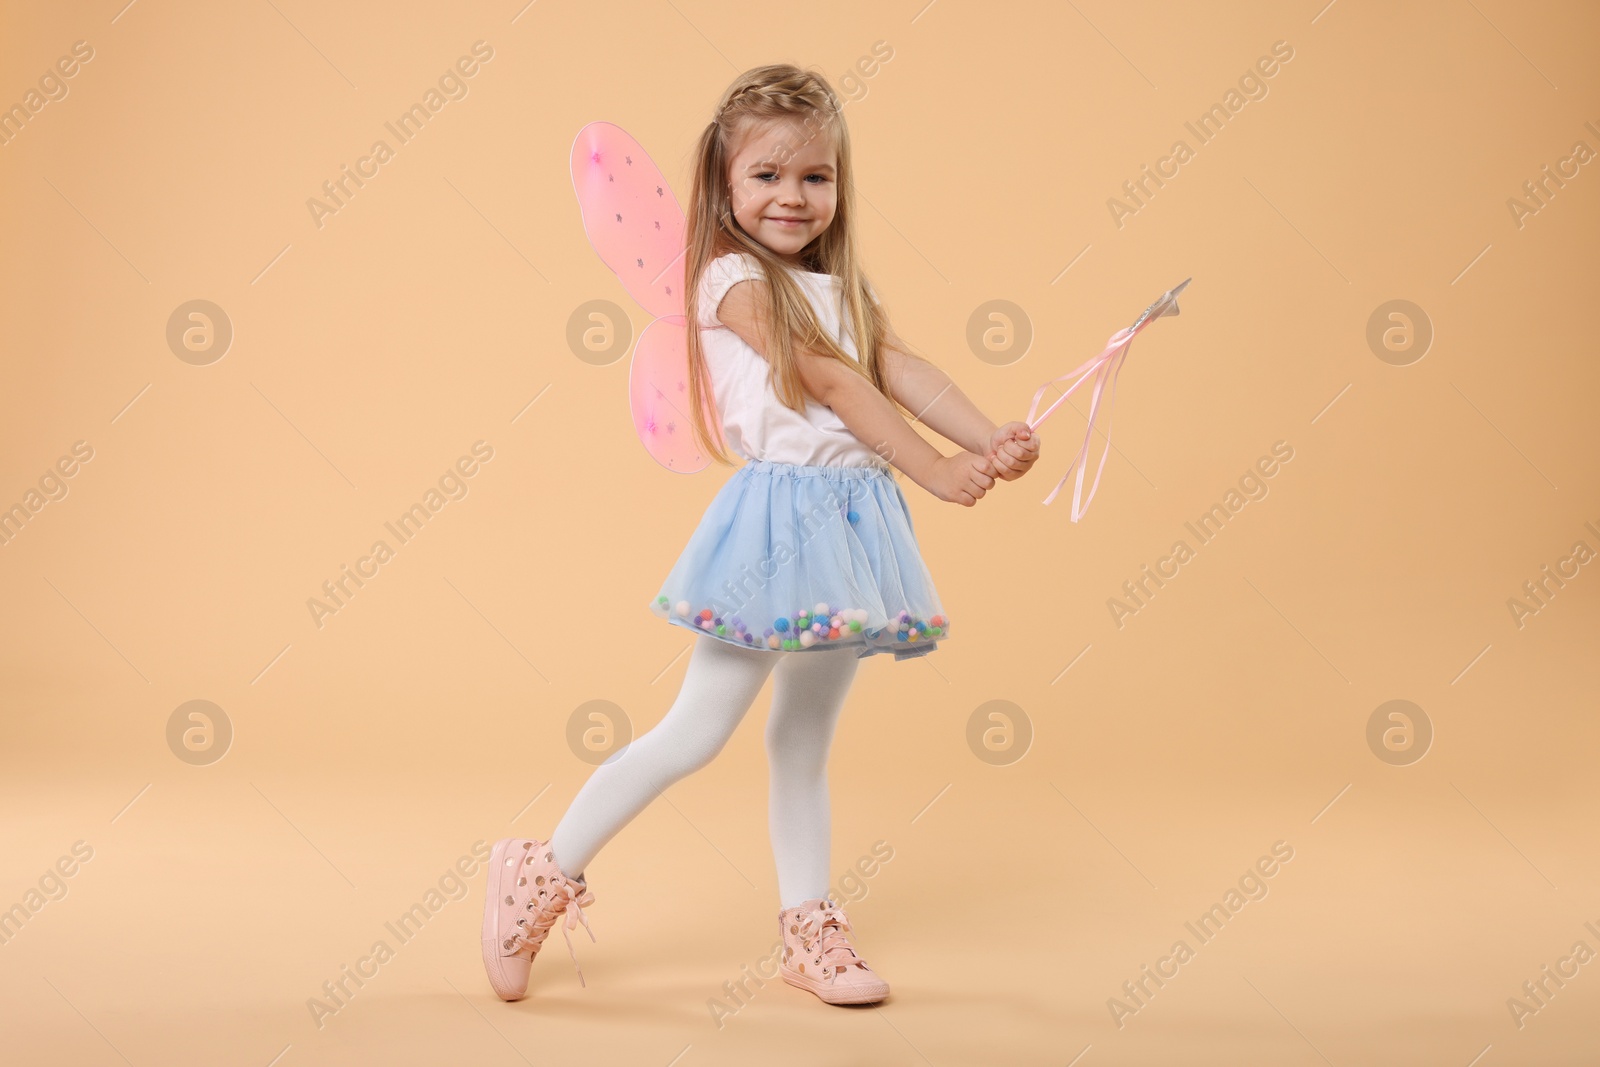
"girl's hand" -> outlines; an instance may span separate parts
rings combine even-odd
[[[987,457],[992,468],[1000,479],[1008,481],[1016,480],[1029,471],[1040,454],[1040,438],[1025,422],[1009,422],[998,428],[992,436]]]
[[[995,484],[995,468],[988,458],[967,451],[963,451],[949,457],[940,457],[935,464],[928,488],[938,499],[971,507]]]

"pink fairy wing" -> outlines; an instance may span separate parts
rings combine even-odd
[[[694,441],[687,378],[686,319],[681,314],[658,319],[647,326],[638,339],[630,369],[629,398],[637,429],[647,450],[664,467],[682,473],[693,473],[705,468],[711,462]],[[712,419],[712,434],[720,434],[720,429]]]
[[[655,320],[639,336],[630,367],[629,395],[635,430],[652,457],[671,470],[692,474],[710,463],[694,443],[687,394],[688,363],[685,342],[685,219],[666,179],[637,141],[615,124],[597,121],[582,127],[574,141],[571,156],[571,174],[587,237],[604,263],[617,274],[626,289]]]
[[[664,176],[637,141],[615,124],[593,121],[579,131],[572,148],[571,173],[587,236],[602,260],[615,272],[633,297],[656,318],[684,313],[685,218]]]

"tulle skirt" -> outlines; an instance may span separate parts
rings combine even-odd
[[[854,647],[860,657],[889,652],[898,660],[928,654],[948,635],[950,624],[919,551],[906,498],[886,467],[801,465],[758,460],[747,462],[720,488],[649,608],[670,623],[751,649],[786,651]]]

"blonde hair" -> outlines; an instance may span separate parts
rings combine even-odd
[[[854,227],[853,160],[841,103],[824,77],[786,63],[755,67],[738,76],[725,90],[695,149],[691,194],[686,217],[686,308],[690,403],[695,441],[707,453],[726,465],[735,464],[725,447],[698,327],[700,283],[709,262],[728,252],[746,252],[761,263],[770,299],[766,317],[774,335],[762,338],[775,394],[789,408],[804,413],[806,399],[798,369],[795,339],[811,350],[831,356],[863,376],[891,401],[881,355],[887,327],[871,301],[859,264]],[[807,142],[820,136],[831,139],[837,150],[837,203],[832,224],[802,252],[804,269],[839,277],[859,360],[851,358],[824,330],[786,262],[742,230],[734,220],[728,170],[735,148],[746,134],[776,120],[801,124]]]

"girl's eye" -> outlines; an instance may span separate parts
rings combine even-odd
[[[776,177],[775,172],[764,172],[756,176],[764,182],[771,177]],[[815,178],[819,179],[819,183],[829,180],[824,176],[819,174],[808,175],[808,178]]]

